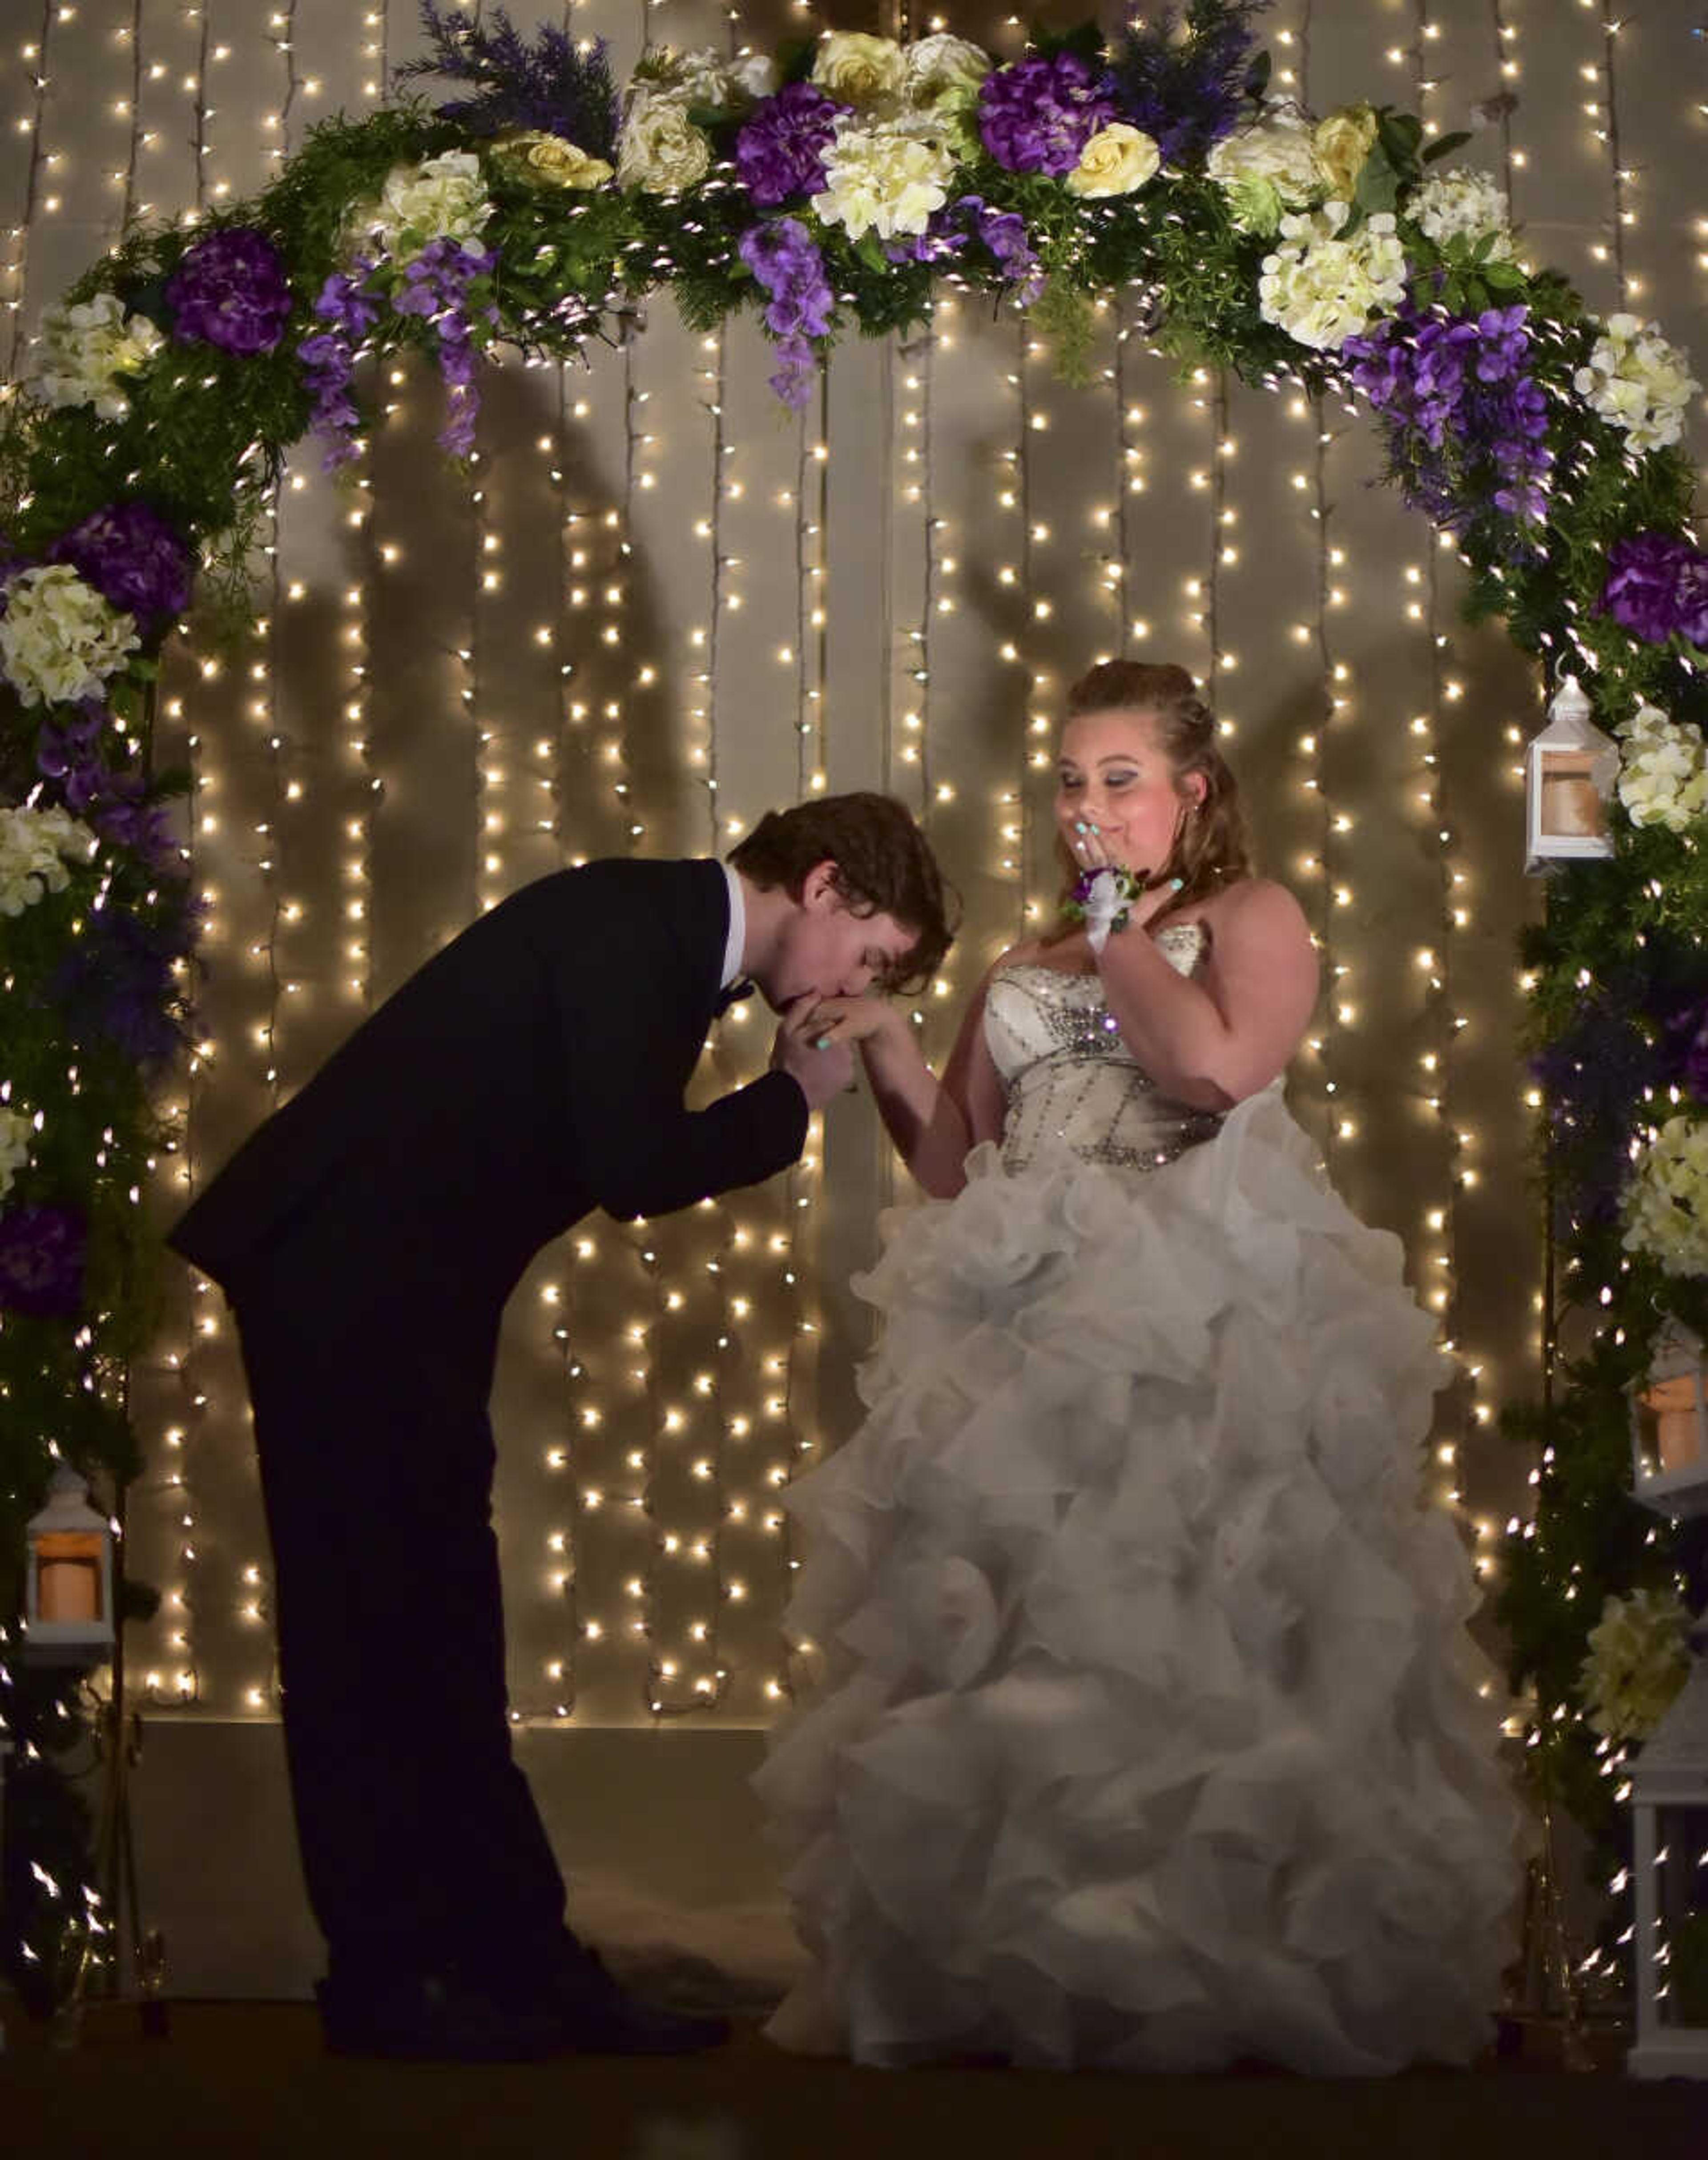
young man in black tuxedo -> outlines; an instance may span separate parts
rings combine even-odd
[[[564,1927],[564,1886],[509,1740],[497,1551],[489,1522],[494,1449],[487,1410],[503,1305],[537,1251],[595,1207],[623,1219],[663,1213],[771,1176],[799,1157],[811,1114],[852,1079],[852,1051],[815,1041],[810,1017],[819,1000],[928,979],[950,942],[942,880],[906,810],[887,797],[854,794],[766,815],[729,862],[607,860],[542,878],[479,919],[407,981],[241,1149],[175,1225],[169,1242],[226,1290],[241,1336],[274,1560],[286,1739],[304,1874],[330,1955],[319,1997],[329,2044],[346,2053],[519,2059],[564,2049],[673,2053],[721,2038],[716,2021],[675,2018],[626,1997]],[[709,1024],[747,976],[781,1018],[768,1073],[695,1113],[682,1101]],[[378,1680],[354,1646],[384,1642],[390,1669]]]

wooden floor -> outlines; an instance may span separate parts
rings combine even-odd
[[[511,2156],[536,2160],[906,2160],[921,2154],[1041,2160],[1082,2155],[1142,2160],[1708,2160],[1708,2085],[1634,2084],[1615,2069],[1581,2075],[1516,2065],[1366,2081],[1316,2081],[1279,2075],[1165,2078],[943,2068],[888,2074],[781,2055],[748,2028],[713,2054],[661,2064],[564,2059],[532,2067],[403,2066],[328,2059],[312,2012],[304,2004],[179,2004],[165,2038],[144,2039],[133,2008],[92,2007],[76,2045],[61,2049],[6,2006],[7,2049],[0,2057],[0,2151],[30,2160],[148,2160],[215,2155],[243,2160]]]

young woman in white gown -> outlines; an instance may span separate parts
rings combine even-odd
[[[930,1200],[885,1218],[881,1258],[858,1286],[882,1316],[882,1338],[860,1375],[868,1416],[848,1442],[790,1489],[807,1553],[788,1625],[818,1660],[819,1684],[781,1726],[758,1780],[812,1967],[768,2028],[777,2042],[885,2065],[975,2054],[1024,2064],[1187,2070],[1251,2058],[1329,2075],[1472,2058],[1490,2037],[1519,1885],[1521,1817],[1498,1762],[1497,1690],[1463,1628],[1477,1596],[1457,1532],[1422,1489],[1432,1396],[1445,1374],[1432,1325],[1404,1286],[1399,1241],[1352,1218],[1282,1102],[1280,1077],[1312,1011],[1317,971],[1305,918],[1285,889],[1250,875],[1235,786],[1185,671],[1116,662],[1091,670],[1069,697],[1056,813],[1067,856],[1082,873],[1124,865],[1145,888],[1113,935],[1071,923],[1002,956],[975,994],[941,1083],[922,1062],[906,1017],[878,999],[834,1002],[806,1021],[818,1036],[857,1040],[886,1125]]]

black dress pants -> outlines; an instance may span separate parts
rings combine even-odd
[[[235,1297],[274,1558],[284,1727],[299,1845],[310,1898],[335,1965],[344,1971],[451,1968],[497,1990],[549,1971],[563,1942],[564,1887],[527,1782],[511,1757],[497,1550],[491,1520],[494,1449],[488,1408],[501,1299],[392,1268],[367,1268],[348,1249],[319,1264],[277,1263]]]

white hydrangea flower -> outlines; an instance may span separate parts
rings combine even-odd
[[[1219,141],[1210,152],[1206,168],[1208,176],[1228,193],[1233,221],[1242,230],[1273,235],[1284,212],[1301,208],[1325,192],[1326,182],[1315,148],[1312,131],[1302,115],[1287,106],[1271,107],[1262,120]]]
[[[1680,440],[1685,408],[1700,385],[1689,374],[1687,355],[1662,338],[1657,326],[1622,311],[1607,318],[1587,365],[1575,373],[1576,387],[1596,412],[1627,434],[1633,450],[1641,454]]]
[[[1638,1149],[1634,1171],[1622,1201],[1624,1249],[1655,1258],[1667,1274],[1685,1276],[1708,1275],[1708,1124],[1679,1114],[1667,1119],[1653,1139]]]
[[[1691,723],[1675,723],[1661,709],[1644,702],[1621,733],[1621,768],[1617,784],[1620,800],[1635,825],[1660,824],[1671,832],[1679,833],[1708,812],[1708,758],[1700,730]]]
[[[3,1198],[11,1189],[18,1171],[27,1166],[31,1156],[30,1137],[34,1129],[34,1121],[28,1112],[0,1103],[0,1198]]]
[[[939,141],[895,129],[863,127],[844,123],[825,156],[826,190],[812,198],[812,207],[824,223],[842,225],[853,239],[871,231],[884,239],[923,231],[932,213],[946,202],[957,163],[952,152]]]
[[[68,862],[92,862],[100,845],[95,832],[61,808],[0,808],[0,915],[16,917],[51,892],[64,890],[69,883]]]
[[[70,702],[99,693],[106,681],[141,643],[133,616],[115,610],[69,565],[59,564],[29,569],[14,578],[5,589],[5,615],[0,618],[0,665],[25,705]]]
[[[958,105],[970,99],[995,65],[990,55],[973,43],[948,34],[939,34],[913,42],[906,48],[903,96],[910,106],[935,106],[946,101]]]
[[[903,49],[895,39],[868,34],[831,31],[821,35],[809,80],[830,96],[845,101],[869,117],[892,111],[901,97],[907,70]]]
[[[387,175],[378,205],[356,215],[379,232],[385,252],[401,264],[411,261],[434,240],[454,237],[468,254],[482,252],[479,234],[493,213],[493,205],[483,190],[480,158],[470,153],[453,150],[413,165],[398,165]]]
[[[1507,196],[1491,175],[1467,168],[1431,173],[1406,205],[1407,215],[1438,246],[1457,237],[1475,242],[1491,238],[1488,258],[1510,259],[1513,247]]]
[[[38,400],[55,408],[91,405],[103,419],[126,418],[132,408],[120,384],[122,376],[137,375],[166,341],[161,331],[143,315],[127,314],[120,299],[109,292],[75,305],[56,304],[45,310],[41,325],[40,349],[29,387]]]
[[[1338,350],[1347,339],[1363,329],[1373,314],[1394,311],[1404,299],[1407,265],[1392,213],[1379,213],[1367,219],[1347,241],[1337,237],[1351,214],[1347,202],[1332,199],[1314,214],[1285,216],[1280,222],[1281,245],[1262,263],[1259,313],[1300,343],[1318,350]]]
[[[732,86],[747,99],[756,101],[773,94],[778,87],[776,64],[771,55],[745,50],[728,64],[728,73]]]
[[[676,91],[652,89],[643,83],[633,87],[618,140],[617,177],[620,185],[656,194],[677,192],[695,185],[710,168],[711,139],[688,118],[688,101]]]
[[[1605,1600],[1601,1618],[1588,1637],[1589,1650],[1579,1673],[1588,1721],[1596,1732],[1613,1740],[1643,1740],[1653,1732],[1688,1679],[1691,1660],[1686,1641],[1690,1617],[1674,1591],[1641,1589],[1627,1600],[1611,1595]]]

